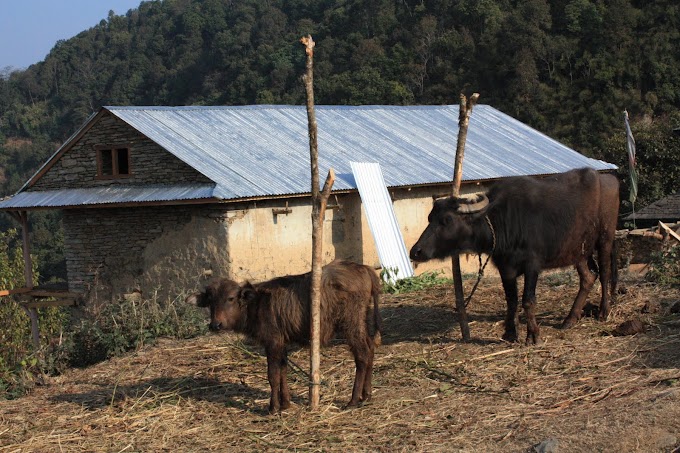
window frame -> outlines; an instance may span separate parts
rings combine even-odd
[[[123,144],[121,145],[95,145],[97,166],[97,172],[96,179],[101,179],[105,180],[110,179],[117,179],[128,178],[132,175],[131,158],[131,144]],[[127,173],[120,173],[118,154],[119,150],[126,150],[127,154]],[[111,158],[111,174],[103,174],[103,156],[105,152],[110,152]]]

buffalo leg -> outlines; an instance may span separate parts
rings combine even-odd
[[[596,277],[590,269],[589,260],[584,258],[575,265],[580,281],[579,286],[579,290],[570,312],[559,328],[566,329],[573,327],[581,317],[586,303],[587,297],[594,284]],[[600,265],[600,272],[604,272],[604,270]]]
[[[374,341],[371,337],[367,337],[367,341],[369,344],[369,351],[368,362],[366,372],[364,377],[364,381],[362,395],[362,401],[370,401],[372,394],[372,374],[374,361],[374,357],[375,345]]]
[[[359,405],[365,392],[365,381],[369,368],[372,368],[372,351],[368,344],[363,340],[357,340],[351,345],[351,349],[354,356],[356,369],[355,379],[351,398],[346,407],[354,407]]]
[[[617,265],[616,260],[615,253],[613,253],[613,240],[608,241],[604,240],[605,246],[599,247],[598,254],[598,258],[600,270],[601,293],[601,301],[598,316],[599,321],[605,321],[609,315],[610,307],[610,288],[614,294],[616,287],[615,279],[614,275],[617,271],[613,267]]]
[[[281,363],[280,361],[280,386],[281,390],[280,397],[280,409],[284,410],[289,408],[291,404],[291,398],[287,380],[287,373],[288,369],[287,364],[287,351],[284,347]]]
[[[285,349],[279,346],[266,348],[267,361],[268,367],[267,371],[269,384],[271,389],[271,393],[269,409],[269,413],[273,414],[281,411],[281,401],[282,397],[281,390],[282,366],[285,362]]]
[[[535,294],[538,277],[538,272],[534,271],[526,271],[524,279],[524,287],[522,301],[522,306],[524,310],[527,321],[527,332],[526,345],[538,345],[542,343],[539,332],[539,328],[535,318],[536,300]]]
[[[506,298],[507,308],[504,328],[505,330],[502,339],[511,342],[516,342],[518,339],[518,335],[517,331],[518,327],[518,315],[517,311],[518,307],[518,301],[517,280],[516,276],[509,277],[502,275],[502,282]]]

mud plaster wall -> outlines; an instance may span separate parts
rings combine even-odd
[[[245,280],[259,281],[283,275],[309,272],[311,268],[311,258],[312,250],[311,237],[312,227],[310,198],[288,199],[288,213],[274,213],[286,209],[286,201],[260,202],[242,206],[228,213],[228,245],[231,262],[230,277],[240,281]],[[342,258],[373,265],[377,265],[377,253],[374,248],[368,227],[363,218],[358,193],[332,196],[325,214],[323,229],[323,260],[325,264],[336,258]]]
[[[246,280],[259,281],[283,275],[308,272],[311,268],[311,207],[307,198],[282,200],[177,207],[173,206],[102,209],[66,210],[64,214],[65,253],[70,289],[106,298],[122,294],[139,287],[145,294],[155,293],[162,297],[177,297],[203,287],[211,278],[226,277],[241,281]],[[378,252],[357,192],[331,196],[324,223],[323,242],[323,259],[326,264],[337,257],[367,264],[377,269],[380,265]],[[442,191],[436,188],[400,189],[391,192],[396,216],[408,251],[424,229],[432,206],[432,195]],[[450,276],[450,260],[418,265],[416,274],[436,269]],[[477,272],[477,260],[472,256],[469,260],[461,259],[463,272]]]
[[[308,272],[311,268],[311,207],[307,198],[288,201],[289,214],[274,214],[272,210],[285,208],[285,202],[258,203],[229,212],[228,246],[231,262],[230,277],[239,280],[263,280],[282,275]],[[336,258],[350,259],[379,269],[380,265],[377,249],[358,192],[331,196],[329,206],[337,206],[326,210],[323,237],[323,258],[325,264]],[[434,194],[445,194],[450,185],[408,189],[395,189],[390,191],[394,209],[407,252],[417,240],[427,224],[427,217],[432,207]],[[451,260],[419,264],[416,269],[416,275],[429,271],[438,271],[451,276]],[[470,255],[461,257],[461,268],[464,273],[476,273],[478,269],[478,257]],[[463,193],[482,190],[481,186],[471,185],[462,189]],[[487,271],[494,272],[490,263]]]

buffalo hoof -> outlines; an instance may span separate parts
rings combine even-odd
[[[528,346],[539,346],[543,344],[544,342],[539,336],[537,333],[535,334],[528,334],[527,337],[525,344]]]
[[[289,401],[285,401],[280,403],[280,405],[276,406],[270,404],[268,411],[270,415],[273,415],[278,414],[287,409],[291,407],[291,402]]]
[[[516,332],[508,332],[506,331],[502,336],[502,340],[504,341],[511,342],[511,343],[518,342],[518,336]]]
[[[568,329],[573,327],[577,324],[578,320],[571,317],[567,317],[562,323],[559,328],[562,329]]]
[[[364,402],[360,401],[355,402],[351,401],[350,400],[343,408],[343,410],[346,410],[355,408],[363,406]]]

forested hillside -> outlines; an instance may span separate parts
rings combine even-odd
[[[483,103],[490,104],[587,155],[602,158],[626,168],[622,110],[629,110],[637,140],[640,171],[640,205],[676,190],[679,178],[680,137],[670,131],[680,126],[680,4],[674,0],[637,1],[623,0],[498,0],[159,0],[145,1],[122,17],[111,13],[107,19],[72,38],[57,43],[45,60],[23,70],[4,69],[0,78],[0,196],[12,193],[101,105],[233,105],[263,103],[303,104],[304,92],[300,77],[305,61],[299,38],[310,33],[316,41],[315,66],[315,96],[317,104],[458,104],[459,92],[479,92]],[[54,218],[43,221],[45,234],[54,231]]]

